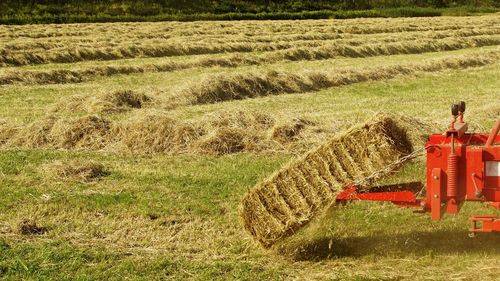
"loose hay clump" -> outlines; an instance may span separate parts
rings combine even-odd
[[[59,102],[53,109],[54,112],[69,111],[81,111],[89,113],[115,113],[127,111],[133,109],[138,109],[143,107],[147,103],[153,101],[150,97],[144,94],[129,90],[121,90],[109,93],[103,93],[95,95],[79,95],[67,97]]]
[[[407,134],[399,122],[405,121],[388,115],[379,115],[364,124],[356,126],[345,132],[334,137],[324,144],[310,151],[299,159],[293,161],[270,177],[264,180],[247,193],[242,200],[242,208],[241,215],[244,226],[263,246],[269,247],[284,238],[292,234],[320,213],[334,201],[335,197],[347,183],[356,182],[385,167],[399,158],[412,152],[412,146]]]
[[[45,227],[38,226],[36,222],[35,221],[30,219],[26,219],[19,223],[18,230],[20,234],[25,235],[41,235],[47,232],[48,229]]]
[[[5,144],[18,133],[19,129],[19,128],[6,122],[2,120],[0,120],[0,146]]]
[[[297,118],[289,122],[275,126],[272,130],[271,134],[271,138],[283,144],[288,143],[295,141],[298,137],[300,133],[307,125],[310,125],[314,123],[304,119]]]
[[[220,155],[229,154],[240,152],[245,149],[245,142],[246,134],[244,130],[235,128],[221,128],[216,130],[205,139],[201,140],[197,145],[199,150],[205,153],[210,154]]]
[[[207,119],[210,126],[214,128],[228,127],[229,128],[238,128],[245,129],[252,128],[260,130],[268,129],[274,125],[275,121],[273,117],[267,114],[259,113],[250,113],[242,111],[223,111],[216,114],[209,115]]]
[[[49,137],[53,146],[59,148],[63,148],[67,149],[72,148],[78,148],[101,149],[107,144],[111,127],[111,122],[99,116],[85,116],[85,117],[69,120],[64,120],[62,119],[55,123],[50,132]]]
[[[72,160],[70,161],[56,161],[48,164],[42,167],[42,172],[54,178],[62,180],[76,181],[84,183],[93,182],[97,181],[108,174],[104,166],[98,162],[85,160]]]
[[[147,102],[151,101],[151,98],[149,96],[129,90],[122,91],[118,91],[110,93],[103,95],[101,105],[101,112],[118,112],[125,111],[131,109],[136,109],[141,108]]]
[[[228,111],[210,115],[202,121],[207,129],[207,134],[191,146],[193,150],[204,154],[221,155],[241,152],[246,151],[258,152],[268,150],[272,145],[267,136],[267,132],[271,129],[275,122],[274,118],[267,114],[259,113],[251,113],[240,111]]]
[[[101,149],[107,144],[110,131],[112,125],[111,122],[98,116],[87,116],[79,118],[69,119],[59,119],[53,116],[49,116],[41,120],[32,123],[18,130],[16,134],[9,139],[6,145],[13,147],[73,149]]]
[[[150,153],[167,152],[179,152],[186,151],[190,143],[198,139],[205,134],[205,130],[202,125],[198,125],[187,122],[180,122],[171,118],[164,116],[149,115],[141,118],[126,121],[115,127],[113,133],[121,144],[123,144],[129,151]]]
[[[16,147],[21,146],[31,148],[36,148],[48,145],[50,141],[48,136],[57,119],[51,116],[36,121],[20,129],[15,136],[12,137],[7,143],[8,145]]]

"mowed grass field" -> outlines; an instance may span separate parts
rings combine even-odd
[[[402,114],[438,130],[445,129],[450,119],[449,104],[463,99],[467,104],[466,118],[473,132],[486,132],[500,115],[500,16],[417,18],[283,21],[178,22],[0,26],[0,278],[11,280],[179,279],[196,280],[478,280],[500,279],[500,235],[487,233],[471,240],[467,235],[469,215],[499,213],[478,203],[466,203],[458,216],[447,216],[440,222],[432,222],[429,216],[383,203],[358,202],[342,207],[334,207],[303,230],[274,248],[264,249],[244,230],[240,217],[240,200],[251,187],[306,151],[380,112]],[[388,180],[394,182],[425,181],[425,158],[417,158]]]

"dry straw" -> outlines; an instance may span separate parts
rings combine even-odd
[[[492,51],[486,53],[458,56],[452,56],[439,59],[428,60],[421,63],[401,64],[365,69],[350,69],[331,72],[307,72],[300,74],[276,71],[270,71],[265,74],[250,72],[231,75],[217,75],[208,77],[200,83],[189,87],[167,100],[167,108],[172,108],[182,105],[215,103],[225,101],[253,98],[271,95],[294,93],[301,93],[367,81],[374,81],[394,78],[401,75],[412,75],[422,72],[433,72],[451,69],[460,69],[472,67],[477,67],[494,63],[500,59],[500,52]]]
[[[366,177],[372,173],[386,167],[387,165],[412,152],[412,142],[405,129],[413,125],[408,123],[408,119],[396,116],[379,115],[364,124],[356,126],[345,132],[336,136],[324,144],[310,151],[300,158],[291,162],[268,178],[258,184],[246,194],[242,200],[242,205],[241,215],[244,226],[254,238],[264,246],[269,247],[284,238],[291,235],[319,214],[334,201],[336,195],[349,183],[354,182]]]
[[[76,181],[84,183],[93,182],[98,180],[104,176],[106,176],[108,173],[103,165],[99,163],[94,161],[84,160],[72,160],[68,161],[56,161],[43,166],[42,167],[42,172],[46,175],[48,175],[52,178],[63,180]]]
[[[197,67],[235,67],[245,65],[255,65],[265,63],[267,60],[258,56],[244,56],[239,54],[222,57],[214,57],[202,58],[187,62],[178,62],[170,61],[159,64],[146,64],[138,66],[109,65],[105,66],[95,66],[88,68],[71,70],[67,69],[43,71],[13,71],[7,72],[0,77],[0,85],[17,84],[52,84],[75,83],[83,82],[97,76],[110,76],[122,74],[168,72]]]
[[[113,92],[97,94],[95,95],[81,95],[71,96],[63,99],[58,102],[53,109],[54,112],[69,111],[67,112],[81,111],[89,113],[113,113],[126,111],[132,109],[142,108],[146,104],[151,102],[152,100],[149,96],[129,90],[121,90]]]
[[[111,122],[98,116],[85,116],[85,117],[74,119],[59,119],[55,117],[48,117],[44,119],[36,121],[24,127],[18,129],[17,133],[8,139],[5,144],[8,147],[19,147],[38,148],[43,147],[69,149],[100,149],[104,147],[109,140],[109,134],[111,127]]]
[[[275,51],[289,48],[299,45],[307,46],[319,44],[313,42],[277,43],[232,43],[228,44],[192,43],[181,43],[177,42],[168,44],[141,46],[121,46],[114,48],[110,48],[78,47],[69,49],[55,50],[40,52],[24,52],[20,53],[4,50],[0,56],[0,66],[19,66],[33,64],[60,63],[68,63],[93,60],[115,60],[142,57],[160,57],[179,56],[209,54],[213,54],[229,52]]]
[[[266,56],[269,60],[290,60],[294,61],[327,59],[341,57],[367,57],[385,55],[408,54],[415,54],[429,52],[457,50],[474,47],[489,46],[500,44],[500,36],[496,35],[490,36],[478,36],[466,38],[427,39],[391,42],[379,43],[366,43],[358,45],[352,44],[325,44],[321,46],[313,48],[307,48],[301,47],[288,49],[272,53]]]
[[[126,150],[133,152],[158,153],[183,152],[187,151],[190,144],[201,137],[205,133],[205,129],[200,125],[193,124],[188,122],[181,122],[163,115],[148,115],[135,119],[131,119],[115,126],[112,133],[116,139],[115,141],[124,146]]]
[[[10,139],[18,133],[19,128],[8,123],[6,121],[0,120],[0,146],[6,144],[8,141]]]
[[[355,42],[340,44],[325,43],[317,47],[297,47],[275,52],[270,52],[263,55],[251,55],[235,54],[222,57],[212,57],[196,59],[186,62],[171,61],[159,64],[148,64],[137,66],[96,66],[84,69],[66,70],[68,69],[43,71],[15,71],[7,72],[0,77],[0,85],[20,83],[21,84],[44,84],[75,83],[86,81],[95,76],[108,76],[120,74],[167,72],[197,67],[235,67],[247,65],[260,65],[273,63],[286,60],[298,61],[307,60],[318,60],[342,57],[364,57],[401,54],[413,54],[437,51],[446,51],[474,47],[496,45],[500,44],[500,36],[475,36],[468,38],[448,38],[436,40],[427,39],[414,42],[416,40],[378,43],[371,43],[367,42],[355,44]]]
[[[8,148],[16,147],[39,148],[107,150],[140,153],[165,153],[169,154],[184,153],[193,153],[219,155],[242,152],[256,152],[287,151],[289,145],[302,140],[301,133],[306,127],[315,125],[302,118],[293,118],[277,121],[269,115],[260,113],[250,113],[239,111],[223,111],[216,114],[211,114],[196,121],[181,121],[173,119],[163,114],[136,115],[124,121],[111,121],[101,117],[93,115],[76,118],[59,118],[55,116],[50,116],[27,125],[16,127],[6,124],[0,124],[0,146]]]

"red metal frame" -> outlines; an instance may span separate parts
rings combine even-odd
[[[488,203],[492,207],[500,209],[500,175],[496,167],[500,167],[500,145],[493,145],[500,142],[500,118],[495,124],[490,134],[467,134],[467,123],[463,123],[463,111],[457,124],[457,116],[454,116],[450,129],[443,134],[435,134],[430,136],[426,144],[427,158],[427,191],[425,199],[421,200],[417,199],[412,191],[380,192],[358,192],[355,186],[351,185],[336,197],[337,202],[345,202],[354,200],[375,201],[389,201],[399,206],[406,207],[422,207],[424,211],[430,212],[432,220],[440,220],[445,213],[452,214],[457,214],[460,210],[461,205],[466,201],[476,201]],[[471,234],[482,232],[500,232],[500,218],[493,216],[478,216],[470,217],[472,223]],[[486,169],[488,165],[494,166],[493,172]]]
[[[487,232],[500,232],[500,219],[497,218],[497,216],[474,216],[469,219],[473,222],[473,227],[468,230],[472,233]]]
[[[340,193],[336,198],[337,201],[350,201],[354,200],[375,201],[389,201],[399,206],[406,207],[416,207],[421,206],[420,200],[417,200],[415,194],[410,191],[382,192],[371,192],[359,193],[356,187],[351,185],[352,187]]]

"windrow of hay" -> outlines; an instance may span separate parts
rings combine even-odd
[[[298,159],[294,160],[266,179],[259,183],[244,196],[241,205],[241,215],[244,226],[254,238],[264,246],[269,247],[284,238],[291,235],[298,229],[306,224],[332,204],[336,196],[346,184],[358,181],[383,168],[402,157],[412,152],[412,145],[404,128],[413,124],[405,124],[407,120],[388,115],[377,115],[371,120],[361,125],[356,126],[347,131],[337,135],[322,145],[313,149]]]
[[[188,62],[176,62],[172,61],[159,64],[148,64],[137,66],[96,66],[89,68],[71,70],[67,69],[43,71],[10,71],[0,76],[0,85],[19,84],[51,84],[78,83],[87,81],[96,76],[108,76],[128,74],[145,73],[168,72],[197,67],[235,67],[245,65],[256,65],[265,63],[265,59],[258,56],[244,56],[239,54],[216,58],[204,58],[198,59]]]
[[[44,165],[41,170],[44,174],[56,179],[74,181],[85,183],[97,181],[101,178],[107,175],[108,173],[103,165],[95,161],[85,160],[81,160],[59,161],[60,160]]]
[[[222,67],[234,67],[242,65],[249,65],[262,63],[258,58],[246,58],[240,55],[232,55],[232,56],[221,58],[205,58],[190,62],[170,62],[159,64],[149,64],[138,66],[98,66],[90,68],[77,70],[62,70],[40,71],[12,71],[0,76],[0,85],[17,84],[50,84],[77,83],[85,81],[97,76],[108,76],[124,74],[167,72],[185,69],[198,66],[205,67],[221,66]]]
[[[64,98],[57,103],[53,108],[53,112],[70,111],[68,112],[81,111],[91,113],[111,113],[127,111],[128,110],[141,108],[146,104],[152,102],[152,99],[147,95],[129,90],[120,90],[109,93],[103,93],[95,95],[77,95]]]
[[[20,128],[16,134],[12,136],[5,142],[4,146],[11,147],[44,148],[44,147],[62,149],[101,149],[109,143],[112,122],[97,116],[86,116],[75,119],[58,119],[54,117],[48,117],[44,119],[36,121],[24,127]]]
[[[263,74],[251,72],[229,75],[229,74],[209,76],[196,85],[191,86],[172,96],[167,102],[166,108],[172,108],[183,105],[204,104],[281,94],[296,93],[301,93],[362,82],[389,79],[404,75],[414,75],[421,72],[435,72],[450,69],[461,69],[482,66],[498,62],[500,58],[500,51],[491,51],[484,53],[449,57],[427,60],[421,63],[399,64],[374,68],[356,69],[350,69],[327,72],[306,72],[299,74],[285,72],[273,71]]]
[[[456,31],[475,31],[485,29],[494,29],[499,24],[494,15],[477,19],[460,18],[434,19],[423,22],[416,19],[405,21],[393,20],[389,22],[370,19],[342,21],[302,21],[299,26],[292,21],[270,22],[261,21],[257,23],[249,21],[244,21],[233,24],[205,23],[201,26],[187,23],[170,24],[168,26],[151,23],[140,25],[128,25],[123,24],[118,28],[112,24],[98,26],[100,27],[86,25],[43,27],[34,26],[17,28],[9,27],[0,29],[0,41],[6,42],[8,46],[23,43],[32,43],[25,47],[38,47],[46,49],[69,46],[76,41],[76,45],[85,44],[97,46],[107,45],[112,46],[131,42],[139,44],[145,41],[149,43],[175,39],[181,44],[185,42],[209,42],[213,39],[230,39],[234,37],[259,41],[262,35],[266,41],[273,36],[277,37],[271,42],[284,41],[292,41],[304,39],[315,40],[321,40],[324,36],[353,35],[362,35],[396,33],[400,34],[389,34],[393,37],[409,33],[443,32],[452,34]],[[280,37],[292,35],[290,39]],[[39,44],[49,40],[50,44]]]
[[[378,39],[391,40],[405,40],[409,39],[418,40],[428,38],[439,39],[444,38],[463,37],[483,35],[493,35],[498,34],[499,30],[493,26],[481,27],[474,27],[464,26],[458,30],[418,31],[409,31],[401,32],[396,35],[392,33],[389,37],[387,33],[359,34],[342,33],[339,29],[332,32],[321,31],[302,33],[299,27],[296,27],[288,33],[280,34],[273,33],[269,34],[264,33],[251,36],[244,34],[222,34],[215,36],[212,34],[195,34],[187,36],[181,36],[177,37],[163,34],[150,36],[143,34],[136,36],[129,34],[126,36],[117,36],[110,38],[104,33],[94,33],[92,37],[64,37],[33,40],[27,40],[19,37],[14,40],[8,41],[0,48],[0,54],[8,53],[11,51],[46,51],[58,49],[61,50],[78,46],[81,47],[113,47],[127,45],[131,42],[135,42],[137,46],[145,46],[158,43],[159,38],[163,39],[167,42],[171,40],[180,44],[187,42],[200,42],[216,44],[221,43],[275,43],[305,41],[325,41],[334,40],[339,41],[356,39],[360,39],[365,42]]]
[[[289,120],[278,120],[266,114],[237,112],[224,112],[209,115],[197,121],[179,121],[162,114],[152,114],[144,116],[132,117],[123,121],[111,121],[98,116],[88,116],[77,118],[63,118],[49,117],[18,128],[9,135],[1,139],[0,146],[8,148],[16,147],[33,148],[78,149],[99,150],[103,149],[113,151],[139,153],[164,153],[168,154],[185,153],[191,153],[219,155],[242,152],[258,152],[287,151],[295,143],[301,140],[301,132],[309,126],[313,127],[313,123],[302,118],[293,118]]]
[[[333,44],[321,46],[313,48],[294,48],[272,53],[266,58],[274,60],[290,60],[294,61],[327,59],[341,57],[365,57],[385,55],[408,54],[416,54],[428,52],[447,51],[476,47],[500,45],[500,36],[495,35],[493,36],[478,36],[467,38],[449,38],[440,40],[432,39],[421,39],[417,41],[413,40],[408,41],[370,44],[355,45],[343,44]]]
[[[43,84],[76,83],[85,81],[97,76],[107,76],[123,74],[167,72],[197,67],[236,67],[246,65],[256,65],[269,64],[286,60],[296,61],[307,60],[318,60],[342,57],[362,57],[403,54],[415,54],[427,52],[446,51],[475,47],[496,45],[500,44],[500,36],[476,36],[468,38],[457,38],[437,40],[403,41],[384,43],[342,44],[327,44],[316,47],[300,47],[292,48],[281,51],[270,52],[263,55],[247,55],[239,54],[213,58],[203,58],[185,62],[178,62],[172,61],[159,64],[148,64],[137,66],[97,66],[89,68],[76,70],[24,71],[10,71],[0,76],[0,85],[15,84]]]
[[[49,71],[12,71],[0,76],[0,85],[19,84],[51,84],[74,83],[78,83],[84,81],[84,76],[77,71],[67,70],[53,70]]]
[[[278,33],[288,32],[296,29],[303,32],[310,30],[317,31],[333,31],[338,30],[342,32],[366,30],[370,33],[376,30],[383,33],[392,32],[435,30],[445,29],[450,30],[473,26],[489,26],[499,22],[497,15],[493,14],[480,17],[453,17],[421,18],[391,18],[390,20],[382,18],[361,18],[346,20],[302,20],[298,26],[296,20],[264,21],[258,21],[246,20],[230,22],[213,21],[193,22],[146,22],[100,23],[91,23],[36,25],[7,25],[0,27],[0,37],[12,38],[17,37],[24,37],[31,38],[44,37],[91,36],[97,33],[107,35],[114,32],[124,35],[131,35],[138,38],[157,38],[161,39],[170,36],[212,35],[233,34],[239,34],[246,31],[251,35],[273,32]]]
[[[294,44],[288,43],[241,43],[219,44],[200,43],[196,44],[188,43],[183,44],[175,43],[159,45],[143,46],[124,46],[113,48],[87,48],[83,47],[64,50],[58,50],[39,52],[13,52],[4,50],[0,57],[0,66],[18,66],[34,64],[59,63],[68,63],[84,61],[97,60],[103,61],[143,57],[162,57],[191,55],[212,54],[231,52],[244,52],[267,51],[272,51],[291,48],[298,45],[309,46],[317,46],[320,44],[313,41],[307,41],[301,43],[295,42]]]

